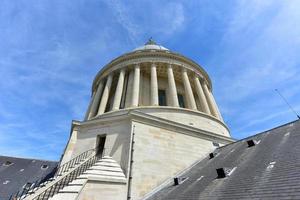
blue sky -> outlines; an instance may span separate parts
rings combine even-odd
[[[139,1],[101,0],[94,1],[28,0],[1,0],[0,6],[0,155],[30,157],[54,160],[59,159],[70,133],[71,119],[82,120],[86,111],[90,95],[92,80],[101,67],[112,59],[141,45],[151,36],[160,44],[174,51],[182,54],[201,64],[208,72],[213,82],[214,93],[225,121],[228,125],[234,138],[242,138],[290,121],[297,119],[274,91],[277,87],[299,114],[300,110],[300,75],[300,11],[299,13],[300,1],[240,0],[235,1],[211,0],[168,1],[160,0]]]

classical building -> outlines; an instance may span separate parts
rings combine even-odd
[[[66,148],[62,162],[64,163],[83,152],[96,147],[96,155],[110,156],[119,166],[125,179],[115,184],[109,181],[107,185],[103,180],[96,182],[91,175],[80,195],[81,199],[96,199],[111,190],[110,199],[139,199],[168,179],[192,164],[200,158],[205,156],[217,146],[227,144],[233,141],[223,120],[213,96],[211,80],[203,68],[191,60],[179,54],[174,53],[150,40],[143,46],[136,49],[113,60],[108,64],[96,75],[92,87],[92,95],[89,107],[83,122],[74,121],[70,140]]]
[[[54,171],[52,178],[30,183],[28,187],[11,196],[11,199],[32,199],[105,200],[174,199],[217,199],[227,195],[226,191],[230,191],[231,187],[238,187],[237,179],[233,179],[234,184],[225,190],[222,184],[236,173],[246,180],[250,179],[244,173],[251,175],[251,170],[244,170],[248,167],[243,165],[244,171],[238,168],[239,163],[245,163],[255,159],[252,155],[262,155],[270,151],[260,152],[269,146],[261,147],[261,151],[256,150],[265,140],[265,133],[249,139],[236,142],[231,138],[228,128],[224,122],[213,95],[211,79],[202,67],[190,59],[167,49],[150,40],[146,44],[113,60],[101,69],[95,78],[92,85],[91,98],[84,121],[72,121],[70,137],[58,166]],[[265,157],[256,161],[262,170],[266,162],[274,167],[275,160],[269,160]],[[254,188],[246,185],[254,182],[240,180],[242,188]],[[221,191],[214,196],[214,188]],[[281,136],[277,136],[276,142],[280,142]],[[286,140],[292,136],[284,136]],[[271,175],[265,174],[266,179]],[[271,145],[266,141],[265,145]],[[263,185],[264,181],[258,182]]]

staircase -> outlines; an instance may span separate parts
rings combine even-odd
[[[41,200],[48,199],[55,194],[66,185],[89,168],[91,166],[98,160],[95,154],[95,149],[91,149],[84,152],[62,165],[57,169],[54,176],[46,180],[38,180],[33,183],[29,188],[26,188],[10,196],[9,200],[36,199]]]
[[[109,156],[105,156],[100,160],[98,161],[92,166],[82,174],[76,178],[76,179],[69,183],[62,189],[59,190],[57,194],[50,198],[50,200],[75,200],[79,195],[84,186],[87,182],[88,178],[89,179],[100,181],[106,182],[105,181],[111,182],[126,183],[126,179],[124,174],[119,164],[115,161]]]

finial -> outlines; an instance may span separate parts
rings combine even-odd
[[[156,42],[151,38],[153,37],[150,37],[145,45],[157,45]]]

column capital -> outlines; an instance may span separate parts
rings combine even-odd
[[[125,73],[124,72],[126,71],[126,67],[125,69],[124,67],[120,69],[119,72]]]
[[[155,62],[151,62],[151,66],[157,66],[157,63]]]
[[[195,78],[196,76],[199,80],[200,82],[203,78],[204,79],[202,75],[200,73],[194,72],[193,76],[194,75]]]
[[[193,76],[195,80],[196,79],[200,81],[200,79],[199,75],[195,73]]]
[[[187,72],[187,69],[183,67],[181,70],[183,71],[181,72]]]
[[[200,77],[200,79],[199,79],[202,84],[207,86],[210,91],[211,89],[211,88],[207,81],[206,80],[206,79]]]

